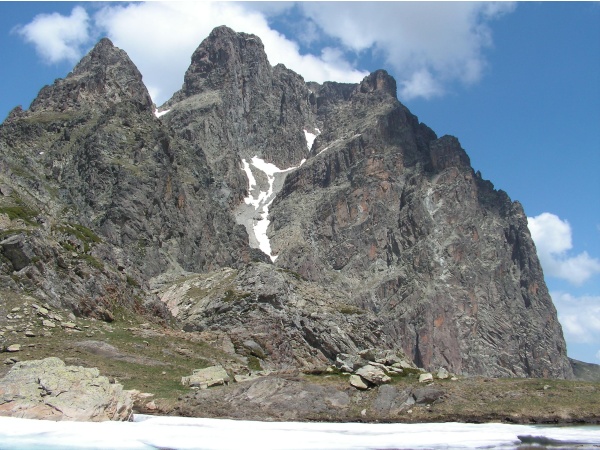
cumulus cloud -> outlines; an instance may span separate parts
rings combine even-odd
[[[24,26],[18,26],[13,31],[23,37],[25,41],[34,45],[39,55],[48,63],[55,63],[65,60],[75,63],[82,55],[82,47],[90,40],[89,29],[89,17],[85,9],[80,6],[75,6],[72,11],[70,16],[66,16],[56,13],[37,15],[31,22]]]
[[[336,53],[325,49],[318,55],[301,55],[298,45],[270,27],[264,13],[265,5],[255,11],[251,3],[246,4],[213,2],[148,2],[123,5],[106,5],[95,16],[96,25],[106,32],[116,45],[124,49],[141,71],[154,101],[159,104],[167,100],[173,92],[181,88],[184,73],[190,62],[190,57],[195,49],[215,26],[226,25],[237,31],[256,34],[261,38],[271,64],[283,63],[289,68],[301,74],[305,79],[320,82],[331,80],[343,82],[358,82],[368,73],[356,69]],[[267,8],[271,14],[277,13],[280,9]]]
[[[566,340],[579,343],[600,343],[600,296],[586,296],[576,297],[568,293],[562,292],[551,292],[551,296],[558,312],[559,321],[562,325]]]
[[[17,29],[25,40],[33,44],[46,61],[55,62],[63,60],[76,61],[81,55],[81,47],[104,33],[128,53],[141,72],[155,102],[159,104],[180,88],[193,51],[215,26],[227,25],[235,30],[256,34],[262,39],[271,64],[282,63],[311,81],[359,82],[368,72],[358,69],[355,64],[367,50],[384,57],[388,69],[397,78],[400,98],[407,100],[416,97],[430,98],[444,94],[448,85],[456,81],[466,84],[478,82],[487,66],[483,51],[492,44],[489,22],[514,9],[513,3],[441,2],[437,3],[403,2],[352,2],[348,3],[326,2],[287,3],[283,2],[145,2],[121,4],[106,4],[90,17],[83,6],[76,6],[69,17],[55,13],[36,16],[31,23]],[[287,14],[296,26],[295,37],[286,37],[269,25]],[[312,54],[301,54],[299,44],[311,44]],[[93,4],[87,9],[99,7]]]
[[[528,226],[536,246],[538,255],[543,268],[546,274],[552,276],[566,280],[575,285],[580,285],[595,275],[600,273],[600,260],[592,257],[585,251],[574,256],[569,256],[568,251],[572,249],[572,233],[570,224],[553,214],[545,212],[535,217],[528,217]]]
[[[366,2],[334,3],[307,2],[302,4],[304,11],[320,28],[324,34],[337,38],[345,48],[358,53],[370,50],[381,54],[397,75],[401,98],[408,99],[419,96],[428,98],[444,94],[446,84],[456,81],[468,85],[479,81],[486,66],[484,50],[492,45],[490,21],[514,10],[515,4],[506,2],[495,3],[461,2],[390,2],[376,3]]]

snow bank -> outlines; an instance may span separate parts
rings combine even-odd
[[[159,118],[164,115],[171,111],[170,110],[170,109],[163,111],[159,112],[156,108],[154,112],[155,117]]]
[[[576,448],[592,448],[600,443],[600,426],[574,427],[557,427],[501,424],[472,424],[450,423],[413,424],[312,423],[236,421],[231,420],[165,417],[136,415],[133,422],[102,422],[98,423],[41,421],[13,418],[0,418],[0,441],[4,450],[41,449],[154,449],[158,448],[219,450],[224,449],[296,450],[386,449],[409,448],[413,449],[436,448],[468,449],[479,448],[515,448],[520,442],[517,436],[540,436],[565,442],[583,442],[587,444]],[[561,448],[567,448],[574,445],[565,445]]]
[[[275,183],[275,179],[278,174],[284,174],[295,169],[300,166],[295,166],[285,169],[280,169],[275,165],[255,156],[254,156],[249,164],[246,159],[242,159],[242,169],[245,173],[249,181],[248,195],[244,200],[245,204],[253,206],[257,214],[253,217],[251,228],[247,225],[248,232],[251,230],[259,245],[259,249],[269,256],[274,263],[277,258],[277,255],[272,255],[272,251],[269,239],[267,235],[267,230],[270,223],[268,219],[269,207],[274,200],[277,193],[274,188]],[[258,184],[252,170],[252,167],[266,175],[268,186],[263,186],[267,189],[259,189]]]

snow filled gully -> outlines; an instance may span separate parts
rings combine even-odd
[[[268,163],[256,155],[249,161],[242,159],[242,169],[245,173],[249,183],[248,196],[244,199],[244,203],[236,210],[236,222],[245,226],[249,236],[251,247],[259,249],[271,258],[272,262],[276,261],[278,255],[273,255],[267,232],[270,222],[268,218],[270,206],[281,189],[287,174],[301,166],[307,160],[304,159],[296,166],[285,169],[281,169],[272,163]],[[304,130],[308,151],[310,151],[313,143],[320,131],[315,128],[314,133]],[[266,183],[262,180],[266,179]]]

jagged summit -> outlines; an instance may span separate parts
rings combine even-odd
[[[64,111],[85,108],[106,108],[117,103],[128,101],[133,103],[142,109],[151,110],[153,104],[147,89],[142,80],[142,75],[130,59],[126,52],[114,46],[108,38],[103,38],[94,47],[75,67],[65,78],[56,80],[53,85],[44,87],[30,106],[30,112],[53,111]]]
[[[396,80],[384,70],[380,69],[370,74],[363,79],[360,84],[360,91],[364,93],[376,91],[381,91],[393,96],[391,97],[397,98],[397,87]]]
[[[226,86],[242,90],[251,87],[247,85],[266,80],[270,77],[272,69],[269,63],[261,40],[257,36],[244,33],[237,33],[224,25],[213,30],[194,52],[191,59],[191,63],[185,75],[182,91],[188,96],[196,94],[203,90],[218,89]]]
[[[475,172],[457,138],[437,135],[396,99],[396,82],[385,70],[376,71],[357,84],[308,82],[281,64],[272,67],[258,37],[219,26],[193,53],[182,87],[162,108],[160,120],[152,114],[152,104],[139,72],[124,52],[103,38],[66,78],[42,89],[29,112],[15,110],[0,129],[0,183],[3,203],[19,201],[38,213],[38,222],[54,224],[41,230],[33,223],[8,223],[15,237],[2,243],[1,282],[14,289],[15,278],[35,296],[84,314],[90,312],[90,302],[109,309],[111,295],[153,302],[157,294],[185,329],[205,332],[238,357],[260,356],[264,368],[310,367],[372,347],[402,351],[418,365],[432,370],[443,366],[456,373],[501,376],[572,377],[562,331],[546,287],[522,207]],[[76,224],[97,233],[99,241],[83,243]],[[98,261],[90,277],[89,261]]]

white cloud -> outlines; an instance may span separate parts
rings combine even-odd
[[[127,52],[144,76],[144,80],[155,102],[159,104],[180,88],[193,51],[215,26],[227,25],[235,30],[256,34],[262,39],[271,64],[282,63],[311,81],[358,82],[368,74],[359,70],[350,58],[359,59],[363,52],[369,50],[383,56],[389,69],[398,80],[399,92],[402,99],[420,97],[429,98],[444,94],[449,84],[457,80],[465,84],[478,82],[487,64],[482,53],[491,43],[490,21],[514,9],[513,3],[439,2],[386,2],[382,3],[360,2],[341,3],[333,2],[278,3],[252,2],[243,3],[223,2],[144,2],[146,3],[106,4],[90,18],[82,6],[76,6],[69,17],[55,13],[36,16],[32,22],[17,30],[49,63],[63,60],[76,61],[81,55],[81,47],[102,33]],[[269,26],[268,18],[275,19],[289,13],[296,25],[297,35],[291,40]],[[322,37],[328,38],[328,47],[311,54],[301,54],[297,42],[314,43]],[[90,29],[94,30],[96,36],[90,36]]]
[[[573,295],[563,292],[552,292],[551,296],[558,312],[559,321],[562,325],[566,340],[579,343],[600,343],[600,296],[588,296],[574,297]]]
[[[488,22],[514,10],[515,4],[506,2],[495,3],[461,2],[388,2],[380,3],[362,2],[338,3],[304,2],[302,6],[306,14],[319,25],[323,33],[336,38],[348,49],[358,53],[368,50],[379,52],[394,70],[401,88],[400,96],[404,99],[422,96],[427,98],[445,93],[442,86],[456,80],[468,85],[479,81],[486,66],[483,50],[492,45],[491,32]]]
[[[96,23],[118,47],[123,48],[139,68],[154,101],[159,104],[167,100],[173,92],[181,88],[185,71],[189,65],[192,53],[215,26],[226,25],[239,32],[253,33],[261,38],[271,64],[283,63],[289,68],[299,73],[307,80],[322,82],[328,80],[344,82],[359,82],[367,73],[354,68],[337,53],[326,50],[320,55],[300,55],[298,44],[289,40],[275,30],[271,29],[263,13],[252,9],[252,3],[245,4],[213,2],[149,2],[123,5],[107,5],[95,15]]]
[[[25,41],[34,45],[37,51],[47,63],[55,63],[65,60],[75,63],[82,55],[81,47],[89,41],[89,16],[83,7],[77,6],[72,9],[71,16],[66,16],[56,13],[37,15],[28,25],[16,27],[14,31],[23,37]]]
[[[595,355],[596,359],[600,361],[600,349]]]
[[[548,275],[564,279],[576,285],[580,285],[596,274],[600,273],[600,260],[592,257],[585,251],[575,256],[569,256],[567,252],[572,249],[572,233],[570,224],[553,214],[545,212],[535,217],[528,217],[528,226],[536,246],[538,255],[544,271]]]
[[[401,82],[400,85],[401,85],[399,95],[403,100],[409,100],[418,97],[422,97],[428,99],[442,94],[443,89],[439,83],[438,83],[427,69],[424,69],[413,73],[409,79]]]

